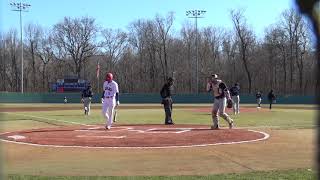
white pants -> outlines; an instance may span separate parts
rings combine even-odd
[[[212,114],[213,126],[218,128],[220,127],[219,122],[219,117],[217,116],[221,116],[224,120],[228,122],[229,124],[233,122],[233,121],[228,115],[225,111],[226,105],[227,104],[226,102],[227,100],[225,96],[224,98],[216,99],[215,97],[212,109]]]
[[[91,106],[91,97],[85,97],[84,100],[83,104],[84,102],[84,110],[87,111],[88,116],[90,114]]]
[[[261,98],[257,98],[257,103],[259,108],[261,105],[262,98],[261,100]]]
[[[235,96],[232,96],[233,104],[234,102],[233,107],[233,111],[235,115],[237,113],[238,115],[240,111],[239,108],[239,104],[240,100],[239,95]]]
[[[102,114],[106,121],[106,126],[111,126],[113,122],[113,117],[115,105],[116,105],[115,98],[104,98],[102,110]]]

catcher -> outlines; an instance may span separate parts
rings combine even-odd
[[[233,121],[228,115],[225,111],[226,105],[227,107],[227,103],[232,106],[232,102],[229,91],[226,85],[222,80],[218,79],[218,75],[217,74],[213,74],[208,80],[206,89],[208,92],[213,91],[214,101],[212,109],[212,116],[213,124],[211,127],[211,129],[215,130],[220,128],[219,123],[219,119],[218,115],[220,116],[228,122],[230,130],[231,129],[232,129],[234,125]]]

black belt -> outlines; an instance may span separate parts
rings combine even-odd
[[[104,98],[113,98],[115,96],[107,96]]]

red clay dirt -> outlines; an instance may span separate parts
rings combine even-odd
[[[96,125],[94,126],[77,126],[53,128],[26,130],[0,134],[0,139],[21,143],[33,144],[40,145],[88,147],[111,147],[115,148],[124,147],[148,147],[152,148],[177,147],[183,147],[202,146],[229,143],[237,143],[245,141],[252,141],[266,139],[266,135],[260,132],[252,131],[244,129],[228,129],[224,128],[219,130],[211,130],[208,126],[198,125],[175,125],[171,126],[159,125],[118,125],[113,127],[109,130],[107,130],[101,125]]]

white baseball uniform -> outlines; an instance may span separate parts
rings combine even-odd
[[[113,120],[114,109],[115,107],[119,102],[116,102],[116,93],[120,93],[119,92],[118,84],[114,81],[112,80],[111,82],[105,81],[103,85],[104,95],[102,111],[102,113],[106,120],[106,127],[111,127]]]

